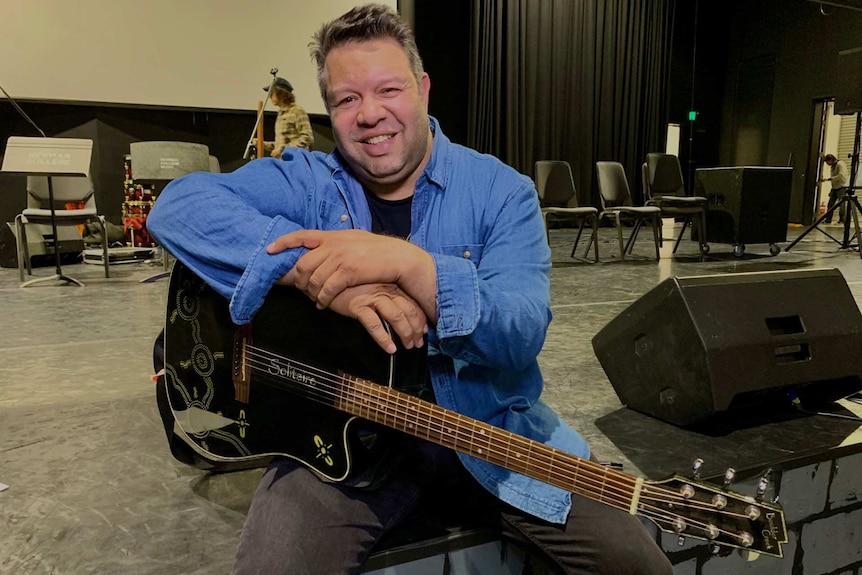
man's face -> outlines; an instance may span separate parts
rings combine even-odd
[[[331,50],[327,56],[324,69],[327,83],[327,102],[333,126],[333,133],[339,150],[357,177],[370,191],[388,199],[400,199],[412,195],[415,184],[431,153],[431,138],[427,109],[430,81],[425,73],[418,84],[413,74],[406,53],[394,40],[382,39],[349,43]]]

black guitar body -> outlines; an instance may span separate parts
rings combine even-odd
[[[227,302],[178,261],[171,276],[165,330],[165,372],[161,380],[177,425],[174,429],[200,457],[222,470],[266,465],[274,456],[294,457],[326,478],[339,482],[374,463],[385,441],[380,434],[395,433],[333,408],[333,396],[315,392],[315,385],[290,385],[290,365],[304,365],[329,390],[338,383],[328,374],[345,373],[383,385],[390,385],[407,391],[425,384],[425,350],[401,350],[392,357],[379,348],[358,322],[327,310],[318,310],[308,298],[295,289],[275,286],[252,323],[247,362],[236,362],[237,330],[230,319]],[[247,401],[236,391],[234,370],[251,364]]]

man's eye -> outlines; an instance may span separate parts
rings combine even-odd
[[[348,104],[356,100],[357,99],[353,96],[347,96],[337,101],[335,105],[338,107]]]

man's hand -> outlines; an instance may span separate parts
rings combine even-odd
[[[383,321],[387,322],[406,350],[424,345],[424,336],[427,331],[427,321],[421,307],[397,286],[390,284],[366,284],[343,290],[328,306],[341,315],[357,319],[365,328],[377,344],[388,353],[395,353],[396,347],[392,338],[385,328]]]
[[[270,155],[273,158],[280,159],[282,154],[284,150],[284,146],[280,146],[273,149]]]
[[[293,248],[304,247],[310,250],[300,258],[292,270],[278,282],[293,285],[305,293],[321,307],[328,307],[347,288],[368,284],[395,284],[421,307],[426,317],[432,321],[436,320],[436,275],[433,257],[422,249],[401,239],[358,230],[331,231],[303,230],[279,237],[266,248],[270,254]]]

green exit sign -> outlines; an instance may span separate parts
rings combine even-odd
[[[692,110],[688,112],[688,119],[691,121],[695,121],[697,116],[697,111],[693,110]]]

